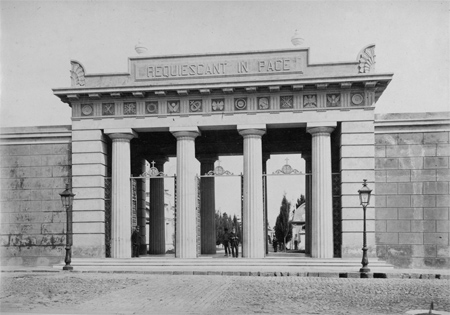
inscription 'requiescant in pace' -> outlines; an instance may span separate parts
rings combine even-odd
[[[152,65],[137,65],[136,70],[136,79],[142,79],[175,78],[205,76],[240,75],[251,74],[274,73],[290,72],[295,71],[302,73],[301,58],[274,58],[272,59],[244,60],[235,61],[192,63],[163,63]]]

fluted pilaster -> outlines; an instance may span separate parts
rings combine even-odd
[[[312,135],[312,189],[311,193],[312,197],[311,232],[311,256],[314,258],[333,258],[333,226],[332,203],[332,186],[331,153],[331,144],[330,135],[335,127],[323,126],[318,127],[308,127],[306,131]]]
[[[182,130],[171,128],[170,130],[177,139],[177,198],[176,237],[176,257],[183,258],[194,258],[197,256],[196,249],[196,184],[195,175],[196,177],[195,139],[200,133],[197,128],[183,128]]]
[[[108,134],[112,141],[112,188],[111,206],[112,210],[111,219],[111,256],[114,258],[131,258],[131,235],[132,231],[131,222],[131,205],[130,178],[131,170],[130,147],[130,140],[136,136],[130,129],[130,133],[114,133]]]
[[[265,126],[256,128],[238,128],[239,132],[244,138],[244,179],[243,216],[242,220],[243,228],[243,256],[249,258],[263,258],[265,250],[264,233],[263,191],[262,180],[262,137],[265,132]]]
[[[201,193],[201,209],[200,207],[201,215],[201,254],[216,254],[216,240],[215,217],[215,177],[202,177],[200,185]],[[196,158],[200,161],[201,176],[208,172],[214,170],[214,164],[217,159],[217,156],[200,156]]]
[[[150,203],[149,226],[149,254],[165,254],[166,250],[165,243],[165,203],[164,178],[150,178]],[[164,172],[164,164],[167,160],[167,158],[154,158],[155,166],[160,172]]]

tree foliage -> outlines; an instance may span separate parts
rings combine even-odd
[[[276,238],[279,243],[283,243],[284,250],[286,250],[286,245],[292,238],[292,230],[293,228],[292,223],[289,219],[290,207],[291,205],[284,194],[280,208],[280,212],[276,220],[276,224],[274,228]]]
[[[300,197],[301,198],[297,198],[296,207],[296,209],[300,206],[306,202],[305,196],[302,193]]]

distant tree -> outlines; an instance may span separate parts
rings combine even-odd
[[[293,229],[292,223],[289,219],[290,207],[291,205],[284,194],[280,208],[280,212],[276,220],[276,224],[274,228],[275,230],[275,235],[278,241],[279,242],[283,241],[283,247],[286,252],[286,245],[292,238],[292,227]]]
[[[235,233],[237,236],[239,240],[240,243],[242,241],[241,234],[241,228],[240,224],[237,219],[236,215],[234,215],[233,218],[233,228],[235,229]]]

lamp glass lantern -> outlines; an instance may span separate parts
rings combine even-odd
[[[364,179],[363,186],[360,190],[358,190],[360,200],[360,204],[364,207],[367,207],[370,201],[370,197],[372,190],[368,187],[367,186],[366,179]]]
[[[67,209],[68,208],[72,205],[75,194],[73,194],[69,187],[69,184],[66,184],[66,189],[61,193],[60,194],[63,206]]]

